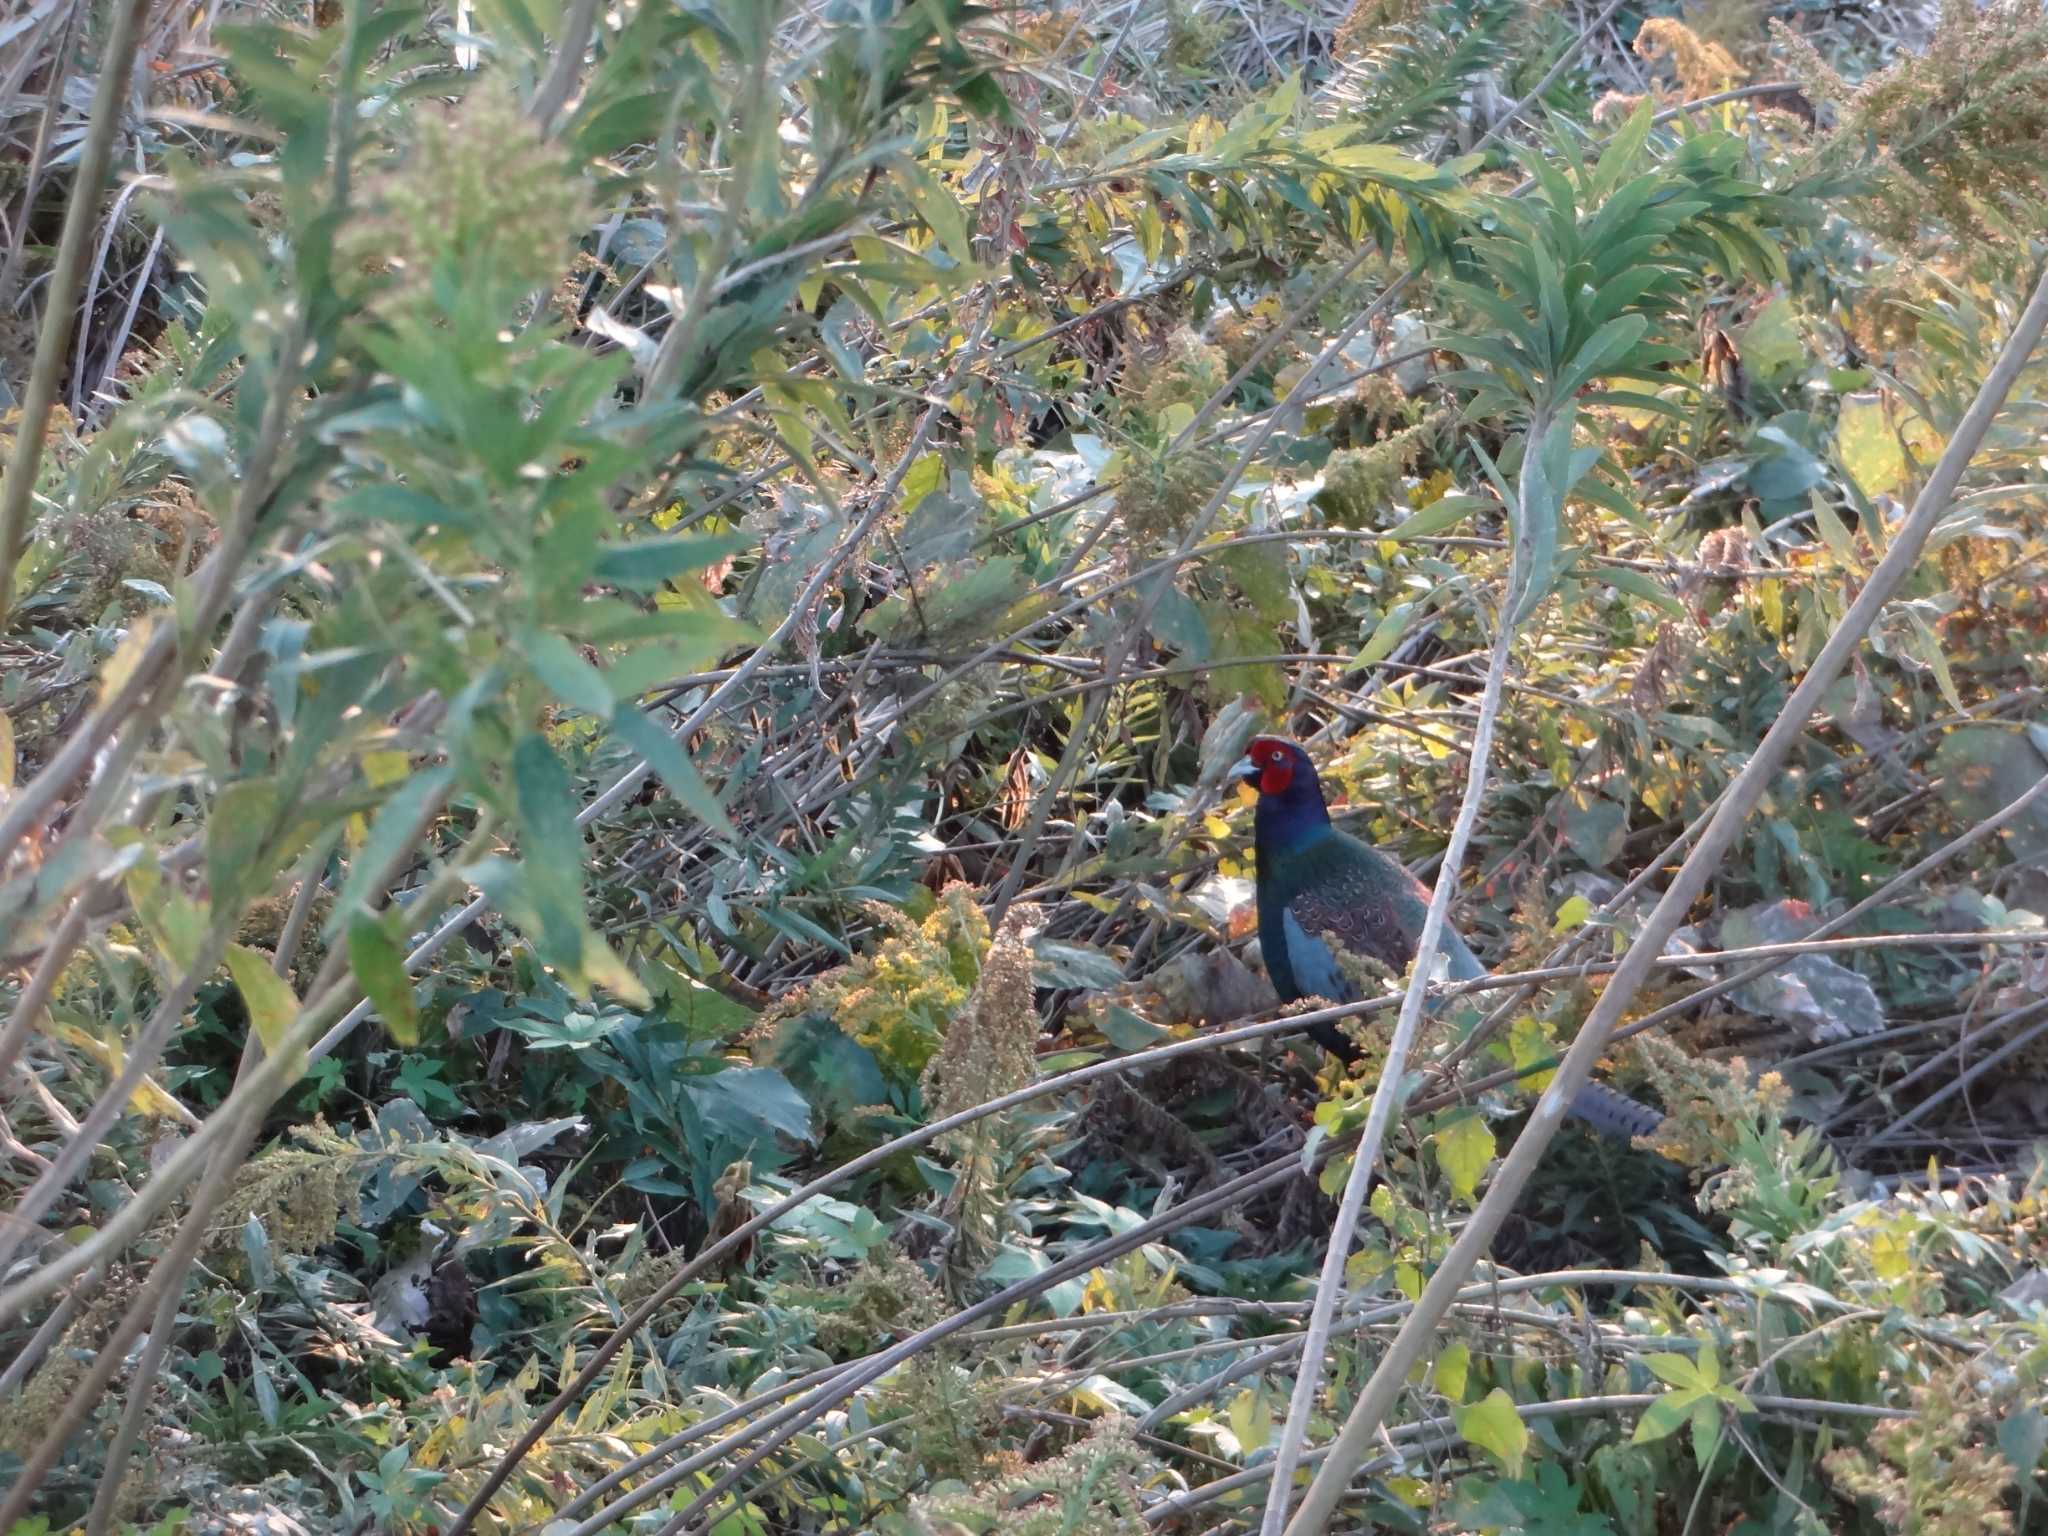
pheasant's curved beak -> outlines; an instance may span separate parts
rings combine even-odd
[[[1262,772],[1248,753],[1241,757],[1233,764],[1228,774],[1229,778],[1251,785],[1256,788]]]

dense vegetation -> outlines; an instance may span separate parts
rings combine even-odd
[[[1376,1529],[1575,1536],[2048,1530],[2048,667],[2048,19],[2037,0],[1825,7],[1746,0],[1393,0],[976,6],[953,0],[213,4],[27,0],[0,31],[0,1264],[0,1530],[1007,1534]],[[1280,1010],[1251,940],[1251,797],[1226,771],[1260,729],[1307,743],[1348,827],[1414,868],[1494,975],[1420,1008],[1431,979],[1344,956],[1370,1002]],[[1595,1068],[1669,1117],[1631,1147],[1530,1111]],[[1300,1035],[1300,1014],[1342,1021],[1363,1052],[1343,1068]]]

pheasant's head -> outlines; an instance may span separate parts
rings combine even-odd
[[[1259,736],[1252,740],[1245,755],[1232,767],[1231,776],[1244,782],[1264,796],[1290,797],[1304,787],[1313,787],[1320,799],[1319,785],[1313,764],[1304,748],[1289,739],[1273,736]]]

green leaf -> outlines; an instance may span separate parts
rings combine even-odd
[[[1438,1356],[1432,1370],[1432,1383],[1437,1392],[1455,1402],[1461,1401],[1467,1387],[1471,1348],[1461,1340],[1448,1344]]]
[[[721,803],[697,771],[690,756],[671,733],[631,703],[621,704],[612,717],[611,728],[614,734],[650,766],[677,801],[719,833],[730,838],[736,834]]]
[[[879,1061],[871,1050],[848,1036],[833,1018],[819,1013],[800,1013],[784,1020],[766,1045],[760,1059],[784,1074],[827,1121],[851,1115],[862,1108],[885,1103],[890,1091]]]
[[[1560,536],[1565,498],[1576,476],[1571,443],[1577,412],[1567,407],[1551,425],[1541,442],[1526,445],[1520,476],[1519,495],[1510,503],[1517,542],[1525,547],[1526,562],[1521,585],[1506,622],[1518,628],[1552,591],[1558,576]]]
[[[1039,938],[1032,943],[1035,985],[1048,988],[1100,991],[1118,988],[1125,980],[1122,964],[1095,946]]]
[[[1210,637],[1200,608],[1172,582],[1172,572],[1164,572],[1160,579],[1164,583],[1153,604],[1149,624],[1150,634],[1159,644],[1178,653],[1185,661],[1193,663],[1207,662],[1211,654]]]
[[[2048,1413],[2038,1406],[2029,1405],[2015,1409],[1999,1427],[1997,1438],[2001,1452],[2025,1485],[2030,1485],[2048,1450]]]
[[[424,809],[450,782],[454,770],[442,765],[409,775],[387,798],[371,824],[370,833],[350,864],[349,871],[323,932],[330,944],[339,937],[352,916],[364,910],[374,894],[369,887],[414,842]]]
[[[1658,1353],[1643,1356],[1643,1363],[1657,1378],[1674,1387],[1696,1390],[1713,1384],[1703,1377],[1702,1368],[1686,1355],[1671,1353]]]
[[[1822,496],[1817,493],[1810,499],[1816,528],[1824,543],[1844,570],[1861,571],[1863,564],[1856,554],[1853,537],[1846,526]]]
[[[1756,434],[1760,455],[1746,473],[1747,484],[1766,503],[1796,502],[1824,478],[1826,469],[1806,448],[1782,432],[1766,427]]]
[[[940,245],[954,261],[964,266],[972,261],[971,241],[966,216],[952,191],[920,163],[907,158],[898,161],[895,168],[920,216],[932,230]]]
[[[412,984],[405,970],[403,947],[391,924],[397,913],[392,912],[382,920],[360,913],[348,923],[347,951],[352,973],[391,1036],[400,1046],[411,1047],[418,1044],[418,1012]]]
[[[336,500],[333,513],[344,524],[384,521],[410,528],[446,527],[472,533],[481,532],[480,521],[467,510],[445,504],[417,491],[389,483],[379,483],[354,490]]]
[[[1712,1344],[1705,1344],[1699,1352],[1697,1363],[1697,1384],[1708,1389],[1713,1389],[1719,1385],[1721,1378],[1717,1352]]]
[[[1554,1078],[1558,1057],[1557,1046],[1542,1021],[1532,1015],[1522,1015],[1510,1026],[1509,1049],[1519,1085],[1526,1091],[1539,1094]],[[1548,1064],[1543,1070],[1535,1070],[1539,1064]]]
[[[1115,1004],[1108,1004],[1094,1018],[1105,1039],[1120,1052],[1134,1052],[1146,1049],[1170,1038],[1170,1031],[1146,1020],[1131,1010]]]
[[[898,505],[902,514],[906,516],[943,485],[945,480],[945,467],[943,458],[938,453],[925,453],[913,462],[906,471],[899,490]]]
[[[1664,610],[1682,616],[1686,611],[1683,602],[1646,573],[1624,567],[1580,565],[1575,573],[1601,582],[1615,589],[1643,599]]]
[[[1284,624],[1294,617],[1295,607],[1285,545],[1270,542],[1232,547],[1225,551],[1219,562],[1261,617],[1274,624]]]
[[[1590,192],[1604,206],[1611,204],[1622,179],[1634,167],[1647,144],[1654,120],[1654,102],[1645,94],[1620,128],[1611,135],[1601,151]],[[1645,183],[1653,178],[1643,177]]]
[[[727,556],[752,548],[756,538],[746,531],[706,535],[678,535],[645,539],[602,547],[597,554],[593,575],[597,580],[634,591],[651,592],[667,581],[706,568]]]
[[[542,735],[535,733],[522,738],[514,749],[512,766],[521,836],[521,863],[527,889],[540,922],[541,932],[532,936],[545,959],[565,969],[581,969],[584,931],[582,872],[585,840],[575,818],[580,803],[573,780]]]
[[[843,293],[832,306],[818,328],[819,340],[828,357],[845,380],[854,384],[862,383],[865,375],[865,361],[851,343],[861,324],[861,307],[849,296]]]
[[[1710,1466],[1722,1438],[1723,1420],[1719,1402],[1710,1396],[1700,1400],[1695,1406],[1690,1419],[1696,1460],[1703,1472]]]
[[[1583,802],[1574,797],[1568,799],[1563,818],[1565,839],[1571,848],[1590,869],[1607,869],[1624,850],[1627,828],[1627,814],[1624,808],[1604,795],[1593,795]]]
[[[1437,1133],[1435,1140],[1435,1157],[1457,1196],[1469,1204],[1475,1200],[1479,1180],[1483,1177],[1495,1154],[1495,1139],[1483,1116],[1467,1111]]]
[[[574,646],[557,632],[527,628],[516,634],[516,645],[538,678],[562,704],[598,719],[609,719],[616,704],[605,676],[580,655]]]
[[[1658,1398],[1644,1410],[1631,1440],[1631,1444],[1644,1444],[1664,1439],[1684,1427],[1690,1417],[1694,1404],[1702,1400],[1698,1391],[1674,1391]]]
[[[300,1005],[289,984],[277,974],[269,957],[254,949],[240,945],[229,945],[225,956],[227,967],[243,1000],[249,1019],[268,1055],[277,1054],[286,1032],[298,1014]]]
[[[1385,538],[1393,541],[1436,535],[1458,525],[1474,512],[1491,509],[1498,504],[1489,499],[1452,492],[1417,511],[1385,534]]]
[[[1393,651],[1406,631],[1417,605],[1413,603],[1402,603],[1393,606],[1382,616],[1366,644],[1352,663],[1353,667],[1369,666],[1383,660]]]
[[[1198,604],[1212,642],[1212,667],[1203,679],[1212,695],[1219,699],[1238,692],[1250,693],[1271,712],[1285,708],[1288,685],[1287,674],[1275,663],[1228,665],[1232,657],[1277,654],[1280,645],[1272,627],[1234,602],[1219,599]]]
[[[221,788],[206,823],[209,891],[213,902],[225,907],[236,905],[258,880],[267,883],[274,873],[262,855],[279,812],[280,786],[274,777],[236,780]]]
[[[707,1076],[685,1078],[680,1082],[709,1124],[742,1142],[757,1141],[769,1134],[782,1134],[804,1143],[811,1139],[809,1105],[780,1071],[759,1067],[726,1067]]]
[[[1868,496],[1890,493],[1904,485],[1909,471],[1906,448],[1909,444],[1923,464],[1939,451],[1939,438],[1921,417],[1910,416],[1895,429],[1882,397],[1874,392],[1844,396],[1840,402],[1836,428],[1836,455],[1857,485]]]
[[[1589,1464],[1597,1490],[1604,1495],[1612,1507],[1621,1530],[1629,1536],[1654,1536],[1658,1529],[1656,1517],[1659,1459],[1650,1452],[1624,1444],[1608,1444],[1593,1453]]]
[[[1740,354],[1743,370],[1758,382],[1775,387],[1806,361],[1806,349],[1798,327],[1796,311],[1787,295],[1778,294],[1760,309],[1743,330],[1740,343]]]
[[[143,862],[126,871],[124,885],[137,916],[160,954],[181,972],[195,967],[209,926],[209,906],[196,901],[182,891],[166,883],[154,862]]]
[[[1460,1434],[1467,1442],[1494,1457],[1511,1476],[1519,1476],[1529,1441],[1529,1431],[1518,1413],[1514,1402],[1503,1389],[1496,1387],[1478,1402],[1453,1409],[1453,1418]]]
[[[1640,314],[1625,314],[1603,324],[1579,350],[1561,373],[1556,388],[1557,397],[1569,397],[1584,384],[1627,356],[1648,330],[1648,318]]]

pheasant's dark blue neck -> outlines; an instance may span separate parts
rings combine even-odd
[[[1261,794],[1255,808],[1255,840],[1258,849],[1282,855],[1302,850],[1331,832],[1331,824],[1319,782],[1312,768],[1300,767],[1286,790],[1277,794]]]

